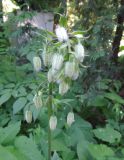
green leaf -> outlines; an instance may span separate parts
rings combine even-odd
[[[67,26],[67,17],[63,16],[61,16],[59,22],[60,25],[66,28]]]
[[[44,159],[41,154],[36,145],[32,139],[30,139],[24,136],[22,136],[18,137],[15,141],[15,146],[19,151],[21,153],[26,157],[29,159],[27,160],[44,160]]]
[[[65,144],[58,139],[54,139],[56,140],[52,140],[52,151],[63,151],[68,152],[69,150],[65,145]]]
[[[77,144],[77,153],[79,160],[87,160],[89,155],[87,150],[89,143],[88,141],[82,140]]]
[[[107,155],[109,157],[114,155],[114,154],[113,150],[105,145],[101,144],[100,145],[98,144],[89,144],[88,149],[90,153],[92,156],[93,157],[97,160],[102,160],[100,159],[106,158]]]
[[[0,160],[18,160],[15,156],[15,155],[10,152],[6,149],[7,148],[0,145]]]
[[[99,95],[90,100],[88,105],[95,106],[95,107],[99,107],[106,106],[107,105],[107,101],[103,96]]]
[[[0,106],[4,103],[10,99],[11,95],[11,93],[9,92],[4,94],[0,97]]]
[[[16,156],[14,157],[18,157],[18,160],[28,160],[25,156],[18,151],[15,147],[11,146],[7,146],[6,149],[14,155]]]
[[[106,142],[112,143],[117,142],[119,142],[121,138],[121,134],[119,132],[108,126],[106,128],[102,128],[94,129],[94,131],[93,131],[96,137]]]
[[[9,126],[4,128],[0,128],[0,143],[3,144],[7,144],[13,141],[16,136],[20,130],[20,128],[21,122],[17,122],[17,123],[9,125]]]
[[[120,97],[120,96],[113,92],[111,93],[107,93],[103,96],[117,103],[124,104],[124,99]]]
[[[14,102],[13,107],[13,113],[15,114],[19,112],[25,105],[27,101],[28,100],[24,97],[20,97],[22,98],[19,98]]]

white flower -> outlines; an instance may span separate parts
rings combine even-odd
[[[55,76],[56,72],[51,68],[51,70],[50,68],[47,74],[48,81],[49,83],[54,82],[55,78]]]
[[[76,80],[78,78],[79,74],[78,63],[77,65],[74,61],[72,62],[66,62],[65,65],[65,76],[71,78],[72,80]]]
[[[53,55],[52,64],[52,68],[53,70],[57,70],[58,72],[59,68],[60,70],[63,64],[63,60],[64,62],[63,56],[58,54],[54,54],[56,55]]]
[[[34,96],[33,101],[35,105],[35,106],[37,109],[41,107],[42,107],[42,101],[41,96],[41,92],[40,92]]]
[[[77,59],[81,62],[83,62],[85,54],[84,53],[84,48],[81,43],[78,43],[75,47],[75,53],[74,54]]]
[[[59,94],[63,95],[68,91],[69,87],[68,83],[67,83],[63,81],[63,83],[62,81],[59,85]]]
[[[32,121],[32,112],[27,110],[25,113],[25,119],[27,123],[31,123]]]
[[[38,72],[41,70],[41,61],[40,57],[36,56],[38,57],[33,57],[33,63],[35,71]]]
[[[67,116],[67,123],[70,127],[75,120],[74,117],[74,113],[73,112],[69,112]]]
[[[57,125],[57,120],[56,116],[51,116],[49,121],[49,125],[51,130],[55,130]]]
[[[58,25],[57,24],[55,31],[57,37],[60,42],[67,41],[68,40],[68,36],[67,32],[65,28]]]
[[[43,61],[45,66],[49,66],[51,62],[51,55],[46,53],[45,50],[42,55]]]
[[[75,71],[72,77],[72,80],[76,80],[79,76],[79,70],[78,70],[76,71]]]
[[[75,63],[73,62],[66,62],[65,65],[65,76],[68,77],[72,78],[75,71]]]

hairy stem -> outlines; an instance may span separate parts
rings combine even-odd
[[[49,84],[49,97],[48,110],[48,122],[49,122],[52,112],[52,85],[54,84],[50,83]],[[49,124],[48,127],[48,160],[51,160],[51,130]]]

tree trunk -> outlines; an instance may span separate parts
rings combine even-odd
[[[116,30],[115,35],[112,46],[112,57],[115,63],[117,63],[118,59],[119,48],[120,46],[120,42],[122,38],[124,27],[123,29],[124,15],[124,0],[121,0],[120,5],[121,5],[120,8],[119,12],[117,16],[117,26]]]

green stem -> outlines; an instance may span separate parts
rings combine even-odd
[[[48,110],[48,122],[49,122],[52,112],[52,90],[53,84],[51,83],[49,83],[49,97]],[[51,130],[49,124],[48,125],[48,160],[51,160]]]

